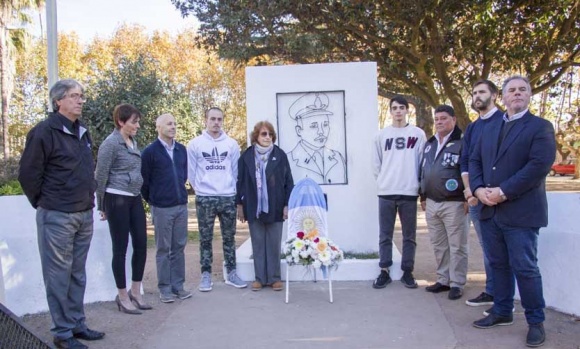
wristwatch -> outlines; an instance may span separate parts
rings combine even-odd
[[[507,197],[500,188],[499,190],[500,196],[503,201],[506,201],[507,199]]]

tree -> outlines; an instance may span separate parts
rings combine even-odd
[[[5,159],[10,156],[9,139],[9,129],[8,112],[13,89],[14,51],[23,49],[26,37],[26,33],[24,29],[20,28],[11,28],[15,25],[18,26],[24,23],[29,23],[30,19],[26,12],[27,10],[39,8],[44,1],[40,0],[0,0],[0,89],[1,103],[2,125],[2,136],[3,154]]]
[[[575,161],[576,167],[574,179],[580,179],[580,165],[577,160],[580,159],[580,70],[576,70],[576,72],[572,71],[568,74],[568,79],[562,82],[554,95],[559,94],[560,99],[554,107],[556,116],[554,121],[555,125],[557,145],[558,152],[561,156],[561,162],[566,163],[569,161]]]
[[[395,93],[414,96],[432,108],[444,102],[450,103],[456,111],[460,128],[469,122],[467,107],[463,96],[469,95],[472,83],[481,78],[489,78],[491,73],[507,75],[516,72],[529,76],[534,93],[541,92],[556,83],[570,67],[580,65],[580,0],[484,0],[474,1],[452,0],[398,1],[332,0],[328,1],[306,0],[298,2],[291,0],[270,1],[266,0],[171,0],[183,15],[195,15],[200,21],[201,44],[208,48],[217,49],[220,56],[246,62],[252,58],[258,61],[308,63],[314,62],[377,61],[378,67],[379,95],[385,97]],[[425,105],[417,108],[419,124],[426,118],[423,114]]]
[[[189,30],[173,35],[163,32],[146,33],[142,27],[134,25],[123,25],[109,38],[96,38],[88,44],[82,44],[75,33],[60,33],[59,38],[59,69],[62,78],[72,78],[84,85],[88,98],[83,117],[94,133],[96,147],[113,130],[112,112],[115,105],[124,102],[135,104],[144,114],[139,140],[139,145],[144,145],[156,136],[154,123],[156,116],[169,111],[174,114],[179,124],[177,138],[181,142],[185,143],[199,134],[204,127],[204,111],[211,106],[220,106],[226,113],[224,129],[241,144],[245,144],[247,137],[245,123],[244,71],[230,61],[219,59],[214,53],[198,48],[195,43],[196,32]],[[27,131],[37,122],[46,116],[47,101],[46,72],[46,44],[41,40],[36,40],[28,49],[21,52],[16,61],[16,72],[14,102],[10,108],[11,142],[16,152],[22,149]]]
[[[138,56],[133,60],[128,58],[120,60],[118,69],[106,72],[98,82],[87,90],[88,99],[83,112],[83,119],[90,129],[95,145],[95,151],[105,138],[111,133],[115,126],[112,117],[113,111],[115,106],[122,103],[130,103],[139,109],[143,116],[140,122],[140,130],[137,136],[138,142],[142,148],[153,141],[157,136],[155,124],[156,117],[164,113],[173,113],[187,101],[183,97],[176,93],[171,86],[159,78],[157,71],[157,62],[145,56]]]

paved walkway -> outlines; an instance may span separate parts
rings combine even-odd
[[[420,285],[419,289],[406,289],[398,280],[381,290],[372,289],[371,282],[333,282],[334,302],[329,304],[327,282],[293,282],[290,288],[290,304],[284,304],[284,292],[275,292],[268,288],[258,292],[247,289],[238,290],[224,284],[219,270],[214,270],[214,290],[207,293],[197,292],[199,270],[197,244],[189,244],[186,249],[187,273],[187,287],[195,291],[192,298],[170,304],[160,304],[156,290],[154,251],[149,249],[148,266],[144,282],[147,300],[155,307],[139,317],[119,313],[114,303],[110,302],[87,305],[86,309],[89,326],[107,333],[106,339],[89,344],[91,348],[234,348],[269,349],[302,348],[306,349],[379,348],[454,348],[458,349],[525,348],[526,323],[521,307],[517,304],[513,325],[484,330],[474,328],[470,323],[480,318],[485,307],[470,307],[465,305],[465,300],[476,296],[482,291],[484,278],[481,253],[474,231],[470,233],[470,249],[468,283],[462,300],[453,301],[447,300],[447,293],[435,294],[425,292],[425,286],[435,281],[434,258],[421,211],[418,219],[417,250],[415,273]],[[580,349],[580,322],[572,316],[547,309],[547,341],[543,348]],[[50,341],[50,320],[46,313],[25,318],[28,325],[45,340]],[[221,240],[217,238],[214,244],[215,266],[221,258]],[[241,244],[247,236],[247,229],[240,225],[236,243]],[[394,241],[401,247],[401,234],[397,231]]]
[[[411,290],[407,289],[398,281],[382,290],[371,289],[368,282],[334,282],[334,304],[328,303],[327,282],[310,283],[291,283],[290,304],[284,304],[284,292],[275,292],[270,289],[254,292],[248,289],[238,290],[217,281],[213,291],[208,293],[195,293],[193,298],[168,305],[158,305],[173,308],[171,314],[153,331],[145,335],[138,348],[265,348],[406,348],[525,348],[524,340],[527,329],[522,311],[519,306],[514,316],[514,325],[485,330],[473,328],[470,322],[481,317],[484,308],[467,307],[463,301],[449,301],[445,294],[430,294],[422,288]],[[548,340],[544,348],[580,348],[580,324],[574,322],[572,318],[549,310],[547,324]]]

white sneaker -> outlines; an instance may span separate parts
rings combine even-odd
[[[208,272],[203,272],[201,278],[200,284],[198,288],[200,292],[208,292],[212,290],[213,283],[211,279],[211,274]]]
[[[233,287],[240,288],[246,288],[248,284],[241,280],[237,274],[235,269],[229,273],[225,282],[228,285],[235,286]]]

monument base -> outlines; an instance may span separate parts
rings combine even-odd
[[[337,270],[332,270],[332,280],[343,281],[368,281],[376,279],[380,272],[379,263],[378,259],[345,259],[339,266]],[[250,282],[255,280],[253,261],[251,258],[252,252],[251,239],[247,239],[236,251],[237,274],[243,281]],[[290,281],[312,281],[315,277],[319,280],[323,279],[320,270],[316,270],[316,276],[310,269],[303,267],[295,266],[290,268],[289,277]],[[390,275],[393,280],[398,280],[402,277],[401,264],[401,255],[396,246],[393,244],[393,264],[390,268]],[[281,277],[285,281],[287,264],[285,260],[281,260]],[[224,265],[223,276],[227,275]]]

